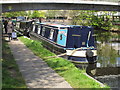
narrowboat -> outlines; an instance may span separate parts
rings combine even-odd
[[[32,26],[33,21],[18,21],[16,24],[16,28],[19,32],[23,33],[23,35],[30,37],[29,33],[30,33]]]
[[[79,63],[84,62],[95,62],[96,60],[97,54],[97,50],[95,44],[95,40],[93,35],[94,33],[94,29],[92,27],[88,26],[71,25],[63,25],[47,23],[37,23],[33,25],[32,30],[30,34],[30,37],[34,39],[38,39],[38,40],[42,41],[43,45],[44,46],[50,50],[56,53],[57,54],[66,53],[67,59],[73,62]]]

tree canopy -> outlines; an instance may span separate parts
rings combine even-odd
[[[93,26],[98,28],[102,28],[108,30],[111,28],[112,24],[110,18],[111,18],[110,15],[112,15],[114,12],[103,11],[99,12],[99,11],[83,10],[48,10],[40,11],[36,10],[34,11],[28,11],[12,12],[8,12],[3,14],[3,16],[8,17],[13,17],[24,16],[32,18],[36,18],[37,16],[37,18],[41,17],[49,19],[54,19],[58,17],[64,17],[71,18],[71,24],[74,25],[78,25]]]

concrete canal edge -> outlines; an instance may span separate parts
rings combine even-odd
[[[86,73],[83,73],[83,74],[92,79],[98,83],[99,83],[101,87],[105,87],[105,85],[99,81],[95,79]]]

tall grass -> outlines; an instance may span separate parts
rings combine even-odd
[[[19,71],[18,67],[15,60],[14,59],[14,58],[9,47],[8,43],[3,40],[2,47],[3,45],[2,52],[2,57],[3,55],[2,64],[2,86],[3,90],[5,88],[26,88],[26,85],[24,80],[20,72]]]

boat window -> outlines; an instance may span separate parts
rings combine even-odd
[[[40,34],[41,28],[40,24],[38,27],[38,34]]]
[[[55,42],[57,42],[58,33],[58,29],[54,29],[53,40]]]
[[[18,28],[20,28],[20,23],[17,23],[16,26]]]
[[[54,31],[52,28],[50,31],[50,37],[48,38],[53,39],[53,35]]]
[[[33,33],[35,30],[35,25],[33,25]]]
[[[62,33],[60,36],[60,40],[62,40]]]
[[[44,36],[45,32],[45,27],[43,27],[42,32],[42,36]]]

